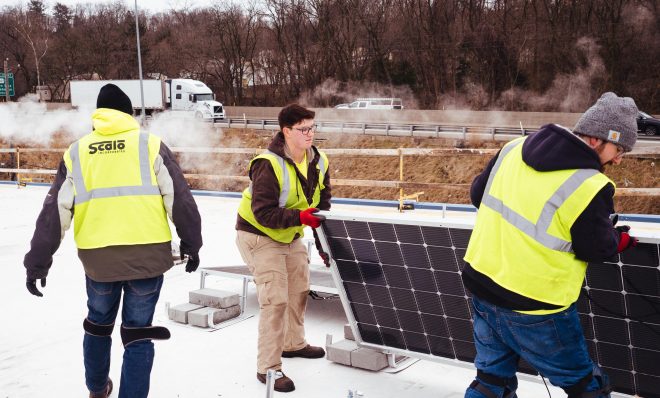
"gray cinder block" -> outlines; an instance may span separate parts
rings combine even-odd
[[[204,307],[197,304],[184,303],[173,307],[170,307],[168,311],[168,315],[171,320],[181,323],[188,323],[188,313],[190,312]]]
[[[383,369],[388,366],[388,362],[386,354],[372,349],[361,347],[356,350],[351,352],[351,366],[374,371],[378,371]]]
[[[350,324],[345,324],[344,327],[344,337],[345,339],[355,341],[355,336],[354,338],[353,332],[350,326]]]
[[[235,305],[228,308],[212,308],[206,307],[195,310],[188,313],[188,324],[201,327],[209,327],[208,319],[210,313],[213,318],[213,323],[215,324],[237,317],[240,313],[240,306]]]
[[[353,341],[349,340],[341,340],[341,341],[334,343],[330,345],[326,346],[326,358],[331,361],[345,365],[351,366],[351,353],[359,348],[357,344]]]
[[[204,288],[206,289],[200,289],[189,292],[189,302],[192,304],[198,304],[206,307],[221,308],[228,308],[239,304],[239,295],[235,293],[214,289]]]

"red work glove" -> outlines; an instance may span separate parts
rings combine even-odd
[[[320,210],[316,208],[309,208],[300,212],[300,220],[301,224],[311,226],[312,228],[316,228],[320,226],[321,222],[325,220],[325,217],[320,215],[313,215]]]
[[[625,225],[614,228],[620,233],[620,240],[617,248],[617,252],[620,253],[627,249],[631,247],[636,247],[638,242],[636,238],[629,235],[628,231],[630,230],[630,226]]]

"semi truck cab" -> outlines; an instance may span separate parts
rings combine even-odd
[[[224,106],[219,102],[215,100],[215,96],[209,87],[200,81],[189,79],[170,79],[165,81],[167,85],[166,96],[166,101],[172,110],[180,110],[192,112],[194,117],[207,121],[217,121],[225,118]]]

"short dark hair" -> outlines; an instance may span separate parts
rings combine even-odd
[[[315,112],[300,105],[293,103],[295,104],[290,104],[281,109],[278,115],[278,119],[279,125],[281,129],[287,127],[289,128],[302,121],[308,119],[313,119],[315,116]]]

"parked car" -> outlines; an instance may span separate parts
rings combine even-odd
[[[402,100],[399,98],[357,98],[356,101],[349,104],[340,104],[335,106],[335,109],[403,109]]]
[[[637,119],[638,131],[639,134],[651,135],[660,135],[660,120],[655,118],[648,114],[640,111]]]

